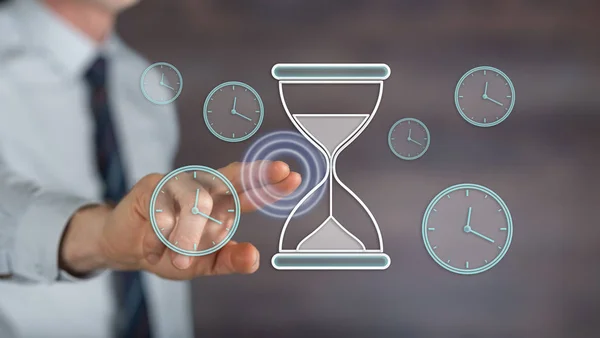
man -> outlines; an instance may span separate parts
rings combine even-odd
[[[177,124],[172,106],[156,106],[144,99],[139,88],[140,75],[149,64],[124,44],[112,31],[117,13],[133,4],[136,0],[16,0],[0,8],[0,216],[0,337],[148,337],[192,337],[191,303],[188,284],[173,280],[187,280],[202,275],[255,272],[258,267],[258,252],[252,244],[232,241],[215,254],[191,258],[167,250],[154,234],[147,216],[150,196],[163,175],[148,173],[169,171],[177,148]],[[300,184],[300,176],[282,162],[267,163],[267,185],[287,195]],[[240,185],[241,165],[234,163],[220,170],[239,190],[243,211],[254,209]],[[173,212],[164,216],[171,220],[173,233],[177,232],[179,215]],[[179,206],[193,203],[194,195],[175,198]],[[197,223],[189,236],[195,238],[201,235],[203,224]],[[103,270],[119,270],[113,274]]]

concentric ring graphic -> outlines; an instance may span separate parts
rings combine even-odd
[[[326,160],[320,152],[307,140],[300,133],[288,131],[276,131],[268,134],[260,138],[251,145],[244,155],[243,161],[248,167],[243,171],[255,177],[250,177],[246,174],[242,175],[242,186],[252,204],[262,213],[268,216],[276,218],[287,218],[293,209],[307,193],[319,183],[326,174]],[[266,183],[265,164],[271,161],[277,161],[283,157],[292,158],[298,162],[301,168],[302,184],[291,194],[284,197]],[[327,185],[323,184],[320,188],[315,191],[310,197],[305,200],[294,215],[296,217],[306,214],[319,202],[324,195]],[[274,199],[278,202],[271,203]],[[268,187],[261,190],[260,187]]]

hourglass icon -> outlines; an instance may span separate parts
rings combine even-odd
[[[386,64],[276,64],[272,69],[272,76],[279,81],[279,92],[284,110],[293,124],[304,137],[321,152],[327,160],[326,176],[302,198],[292,210],[284,223],[279,242],[279,252],[272,257],[272,266],[279,270],[385,270],[390,264],[391,260],[383,251],[383,244],[381,232],[374,216],[362,200],[347,186],[339,178],[336,169],[336,161],[341,152],[353,142],[369,125],[378,109],[383,93],[383,81],[389,77],[391,70]],[[378,87],[378,96],[373,111],[369,114],[310,114],[303,112],[291,112],[284,96],[284,85],[347,85],[351,84],[374,85]],[[329,183],[329,215],[319,224],[311,224],[315,229],[299,243],[295,249],[284,249],[283,242],[291,220],[301,205],[327,183]],[[374,227],[378,249],[367,249],[361,240],[348,230],[333,214],[334,185],[349,194],[368,216],[369,224],[360,224],[361,227]]]

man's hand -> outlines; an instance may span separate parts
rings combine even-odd
[[[61,264],[63,269],[75,274],[83,274],[97,269],[106,268],[121,270],[146,270],[168,279],[190,279],[200,275],[208,275],[238,273],[253,273],[258,269],[259,255],[258,251],[251,243],[238,243],[232,240],[214,254],[198,257],[183,256],[167,249],[154,232],[149,219],[149,208],[151,195],[164,175],[152,174],[141,179],[114,209],[106,206],[96,206],[82,209],[73,216],[62,241],[61,252]],[[251,202],[249,194],[261,194],[260,191],[244,191],[241,183],[243,177],[257,177],[259,173],[250,173],[244,172],[253,168],[263,168],[260,174],[265,176],[266,185],[256,189],[275,190],[278,194],[267,193],[262,195],[273,197],[268,202],[275,202],[275,196],[284,196],[290,194],[300,185],[301,179],[299,173],[291,172],[287,164],[280,162],[272,162],[265,165],[247,166],[242,163],[232,163],[219,171],[231,181],[239,195],[242,212],[254,211],[257,206]],[[195,194],[178,194],[176,185],[170,193],[173,206],[161,214],[161,218],[168,221],[168,238],[179,238],[182,246],[190,246],[192,242],[197,244],[207,220],[202,217],[194,217],[186,219],[182,215],[182,207],[195,206],[199,203],[204,207],[209,206],[208,215],[214,209],[218,209],[219,199],[213,201],[210,194],[202,194],[197,202]],[[180,184],[182,188],[188,185],[185,191],[197,192],[196,188],[188,188],[195,182],[182,180]]]

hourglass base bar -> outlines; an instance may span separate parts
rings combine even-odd
[[[391,262],[390,257],[383,253],[278,253],[272,257],[272,264],[275,269],[280,270],[384,270],[388,268]]]

